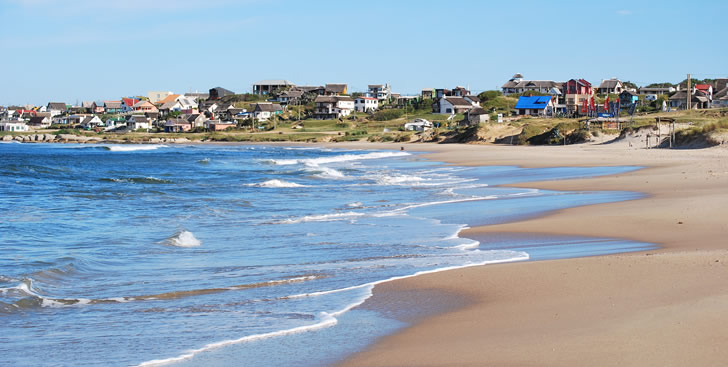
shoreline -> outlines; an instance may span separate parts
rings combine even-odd
[[[464,230],[460,235],[477,240],[497,233],[564,235],[587,237],[621,238],[657,244],[659,248],[647,251],[567,259],[519,262],[444,271],[376,285],[373,296],[362,305],[413,307],[426,300],[413,295],[417,290],[459,295],[468,300],[466,305],[415,322],[404,329],[383,338],[339,364],[345,366],[375,365],[386,366],[411,365],[583,365],[585,360],[600,365],[690,364],[707,365],[727,359],[728,353],[715,349],[728,339],[728,333],[715,326],[728,326],[728,287],[716,279],[728,275],[728,253],[723,236],[728,235],[728,225],[720,220],[728,215],[728,176],[728,150],[717,148],[692,151],[626,149],[619,147],[585,145],[563,147],[451,146],[418,144],[407,149],[430,152],[425,158],[460,165],[513,165],[527,167],[639,165],[644,169],[622,174],[583,179],[536,182],[509,185],[553,190],[632,191],[646,194],[642,199],[557,210],[536,218]],[[371,145],[336,143],[326,147],[377,148]],[[645,348],[659,349],[670,348],[671,353],[642,355]],[[669,316],[682,315],[678,328]],[[532,293],[513,291],[509,288],[528,288]],[[410,300],[397,296],[405,290]],[[612,354],[621,355],[619,359],[604,358]],[[640,348],[629,346],[638,339]]]

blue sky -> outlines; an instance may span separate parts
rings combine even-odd
[[[191,91],[221,86],[239,93],[249,91],[253,82],[263,79],[286,79],[298,84],[348,83],[352,92],[365,89],[368,84],[390,83],[396,93],[415,94],[425,87],[469,86],[474,92],[497,88],[518,71],[530,79],[564,80],[582,77],[594,83],[615,76],[641,85],[653,82],[681,81],[689,71],[699,78],[728,77],[728,50],[723,40],[728,33],[728,1],[712,1],[407,1],[163,0],[0,0],[0,44],[3,50],[0,65],[3,75],[0,90],[0,105],[114,99],[130,95],[144,95],[151,90]]]

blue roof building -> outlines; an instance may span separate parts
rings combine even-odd
[[[553,114],[554,105],[551,96],[521,96],[519,99],[515,107],[518,115],[550,116]]]

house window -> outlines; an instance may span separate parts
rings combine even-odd
[[[452,109],[451,108],[447,108],[446,111],[446,113],[452,113]]]

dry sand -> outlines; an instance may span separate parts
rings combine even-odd
[[[637,165],[648,167],[635,172],[597,178],[532,183],[515,186],[562,190],[629,190],[649,194],[645,199],[573,208],[550,213],[544,217],[506,224],[474,228],[465,232],[464,237],[479,238],[497,233],[563,234],[602,237],[620,237],[659,244],[662,249],[646,252],[575,259],[490,265],[429,274],[379,285],[364,306],[405,309],[429,300],[434,292],[459,296],[451,311],[424,318],[398,333],[384,338],[368,349],[344,361],[343,366],[709,366],[728,365],[728,150],[723,147],[700,150],[645,150],[621,144],[556,147],[529,147],[405,144],[407,150],[431,151],[427,158],[463,165],[516,165],[530,167],[565,166]],[[373,145],[338,144],[332,146],[373,148]],[[380,147],[390,149],[400,147],[389,144]]]

